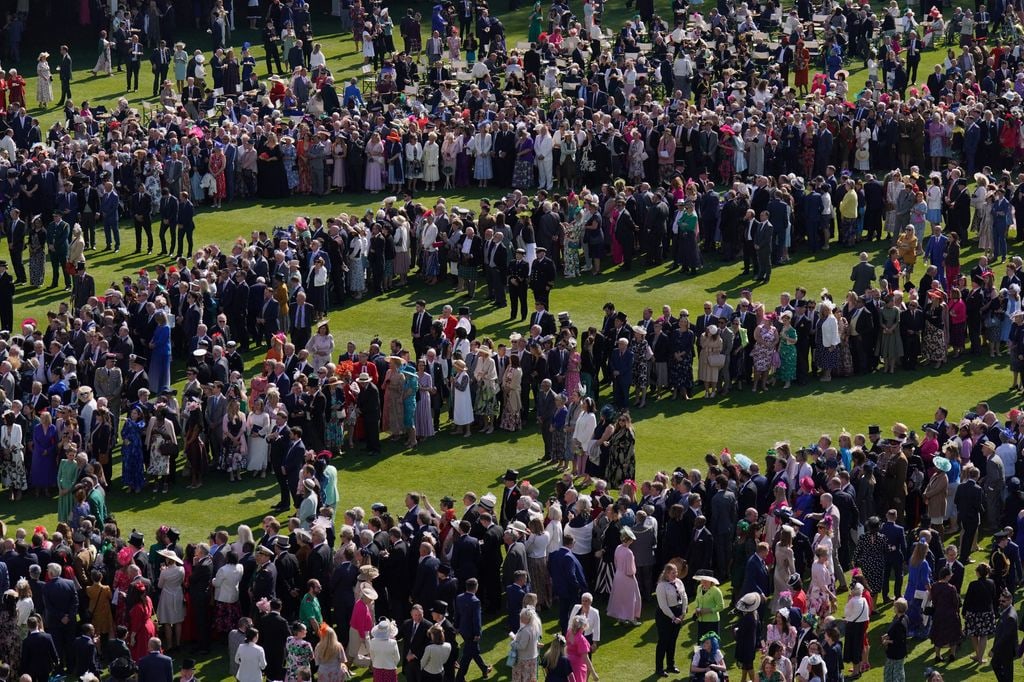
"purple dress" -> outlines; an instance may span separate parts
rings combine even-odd
[[[58,440],[56,426],[52,424],[45,430],[40,423],[33,428],[32,447],[32,462],[30,482],[31,486],[41,488],[51,488],[57,486],[57,457],[56,448]]]
[[[419,385],[419,390],[415,413],[415,424],[416,434],[418,438],[425,438],[435,435],[431,405],[431,396],[429,391],[433,386],[433,380],[429,372],[418,373]]]
[[[462,137],[463,148],[456,157],[455,186],[459,188],[468,187],[471,181],[471,170],[472,160],[467,150],[467,147],[472,139],[470,135]]]

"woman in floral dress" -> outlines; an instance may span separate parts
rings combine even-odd
[[[288,189],[294,192],[299,185],[299,174],[296,166],[297,152],[293,138],[286,135],[281,138],[281,143],[280,147],[284,169],[286,174]]]
[[[929,293],[925,312],[925,323],[922,338],[922,352],[925,358],[935,369],[946,363],[948,347],[946,336],[946,305],[944,301],[944,295],[941,290],[933,290]]]
[[[570,279],[578,277],[580,273],[580,264],[579,253],[582,243],[584,212],[578,211],[566,222],[566,229],[563,256],[564,266],[564,276]]]
[[[646,340],[646,330],[642,327],[638,326],[634,328],[634,337],[628,346],[633,354],[633,384],[636,390],[636,407],[645,407],[649,380],[649,370],[650,362],[648,356],[650,348]]]
[[[145,486],[143,438],[146,423],[139,408],[133,407],[121,431],[123,440],[122,447],[122,482],[133,493],[140,493]]]
[[[45,276],[46,254],[46,229],[41,219],[37,217],[33,219],[28,241],[29,247],[29,265],[30,285],[34,287],[42,286]]]
[[[502,416],[500,422],[500,429],[507,431],[518,431],[522,426],[521,414],[522,410],[521,396],[522,374],[519,357],[515,355],[510,355],[509,364],[502,378],[502,390],[504,398],[504,404]]]
[[[770,317],[765,316],[760,324],[754,331],[755,344],[751,356],[753,375],[752,391],[765,392],[769,375],[774,366],[774,358],[779,340],[778,332],[775,328]]]
[[[686,316],[679,319],[679,328],[673,332],[671,340],[671,349],[672,355],[668,365],[669,383],[673,391],[673,398],[689,398],[693,385],[693,366],[695,342],[696,338],[694,333],[690,328],[689,320]]]
[[[302,623],[294,622],[291,628],[292,635],[287,638],[285,647],[286,661],[286,667],[285,682],[298,682],[298,675],[300,670],[309,669],[313,659],[313,649],[311,645],[305,638],[307,629]]]
[[[580,369],[582,359],[580,353],[575,350],[576,346],[575,338],[569,340],[570,354],[564,380],[564,391],[569,397],[573,396],[581,384],[581,378]]]
[[[177,444],[177,437],[173,423],[167,418],[165,409],[158,408],[156,414],[151,418],[147,427],[146,438],[149,446],[150,456],[149,474],[159,479],[162,487],[163,492],[167,492],[169,483],[170,461],[169,455],[161,452],[164,442]]]
[[[333,452],[339,452],[344,445],[345,397],[341,379],[336,376],[328,380],[326,395],[328,399],[328,414],[325,432],[325,447]]]
[[[303,127],[300,137],[296,144],[296,150],[298,177],[298,193],[306,194],[311,191],[311,174],[308,153],[310,147],[313,143],[310,138],[310,133],[307,127]]]

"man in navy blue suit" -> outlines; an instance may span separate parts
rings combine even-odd
[[[47,566],[48,582],[42,587],[45,610],[45,619],[46,630],[51,634],[59,656],[62,669],[69,669],[69,657],[76,628],[76,621],[79,605],[77,589],[73,581],[61,577],[61,567],[55,563],[51,563]]]
[[[456,677],[456,682],[464,682],[471,662],[475,661],[480,668],[485,678],[491,671],[491,667],[486,664],[480,654],[479,641],[482,634],[482,609],[480,600],[476,595],[478,584],[477,578],[468,578],[465,582],[465,591],[455,599],[455,625],[463,640],[463,646],[459,663],[459,670]]]
[[[33,680],[49,680],[51,674],[59,665],[59,655],[51,635],[40,630],[40,622],[37,616],[30,616],[27,621],[27,625],[29,632],[22,643],[21,654],[21,673],[30,675]]]
[[[550,553],[548,557],[548,568],[552,584],[552,592],[559,605],[559,632],[565,632],[568,627],[569,615],[573,606],[579,601],[580,596],[587,588],[587,580],[581,564],[571,550],[574,543],[573,537],[567,534],[563,538],[563,546]]]
[[[768,543],[762,542],[757,544],[756,553],[748,559],[745,569],[742,594],[757,593],[763,597],[761,601],[761,611],[765,608],[766,599],[770,594],[771,580],[766,563],[766,558],[769,552]]]
[[[138,682],[173,682],[173,660],[161,652],[162,646],[161,640],[155,636],[149,639],[149,653],[138,661]]]
[[[618,409],[628,408],[629,392],[632,383],[633,353],[628,349],[629,340],[625,338],[618,338],[617,347],[609,359],[609,363],[613,378],[613,396],[614,406]]]
[[[884,561],[882,596],[883,602],[889,602],[889,580],[890,574],[894,574],[895,584],[895,595],[899,598],[903,593],[903,587],[904,567],[907,553],[906,532],[904,528],[897,523],[898,513],[895,509],[887,510],[886,521],[881,526],[880,531],[886,542]]]

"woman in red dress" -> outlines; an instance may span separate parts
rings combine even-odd
[[[129,644],[133,660],[137,662],[148,653],[149,639],[156,636],[156,629],[153,617],[153,607],[151,599],[145,594],[146,585],[141,581],[134,584],[130,589],[135,589],[142,593],[138,601],[131,609],[129,613]]]
[[[25,107],[25,88],[26,82],[24,78],[18,74],[15,69],[11,69],[8,73],[8,77],[7,81],[10,94],[9,97],[10,105],[12,108],[16,106],[21,107]]]

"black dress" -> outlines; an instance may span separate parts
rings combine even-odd
[[[282,154],[280,147],[276,145],[272,148],[266,146],[258,156],[257,180],[258,194],[263,199],[283,198],[289,195],[286,173],[284,168]]]

